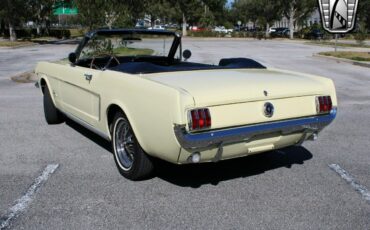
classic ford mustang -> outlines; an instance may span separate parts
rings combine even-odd
[[[235,58],[221,59],[218,66],[186,61],[192,56],[189,50],[182,51],[181,36],[174,32],[150,30],[123,30],[100,30],[88,33],[81,42],[74,53],[69,54],[69,63],[61,63],[39,62],[36,69],[39,79],[38,84],[43,91],[45,117],[48,124],[58,124],[69,118],[112,142],[112,147],[117,166],[122,175],[133,180],[141,179],[149,175],[153,169],[153,158],[158,158],[177,164],[212,162],[255,154],[300,144],[307,140],[314,140],[322,129],[333,121],[336,115],[337,103],[335,88],[331,79],[289,71],[267,68],[254,60],[243,58]]]

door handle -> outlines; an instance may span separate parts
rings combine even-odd
[[[87,81],[91,81],[93,76],[92,74],[84,74],[85,78]]]

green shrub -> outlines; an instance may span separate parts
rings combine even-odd
[[[87,31],[83,29],[69,29],[70,35],[72,37],[80,37],[84,36],[84,35]]]
[[[69,38],[71,37],[71,33],[70,30],[66,29],[49,29],[49,31],[48,31],[45,29],[41,29],[41,32],[39,36],[46,36],[55,37],[60,39],[65,38]],[[15,31],[18,38],[29,39],[38,37],[37,33],[37,29],[33,28],[31,29],[25,28],[27,29],[16,29]],[[4,37],[9,38],[9,30],[7,30],[6,29]]]
[[[190,31],[188,32],[188,36],[195,37],[225,37],[225,34],[223,33],[215,32],[210,30],[207,30],[203,31]]]
[[[240,31],[235,31],[231,33],[231,36],[237,38],[243,38],[250,37],[253,35],[249,32],[243,31],[238,32]]]
[[[66,38],[70,38],[71,36],[71,34],[70,30],[64,29],[50,29],[49,32],[49,36],[58,38],[59,39]]]
[[[359,23],[359,27],[357,32],[354,36],[354,37],[356,41],[359,45],[365,45],[364,41],[368,38],[368,33],[365,23],[361,22],[363,23]]]
[[[37,33],[36,29],[15,29],[15,32],[18,38],[30,38],[36,35]],[[5,38],[9,38],[9,30],[5,30],[4,32],[4,36]]]

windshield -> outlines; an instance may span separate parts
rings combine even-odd
[[[171,48],[172,44],[174,40],[174,37],[169,35],[147,34],[134,33],[132,34],[106,35],[97,35],[90,39],[89,40],[82,50],[80,55],[80,59],[84,59],[109,55],[113,55],[121,57],[133,57],[148,56],[167,57]]]

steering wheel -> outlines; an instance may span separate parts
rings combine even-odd
[[[112,54],[108,53],[100,53],[99,55],[93,56],[92,60],[90,64],[90,68],[100,69],[103,70],[107,69],[110,65],[113,59],[114,60],[115,60],[119,66],[120,62],[116,56]],[[102,68],[101,68],[94,64],[95,60],[100,56],[110,56],[109,60],[108,61],[104,67]]]

